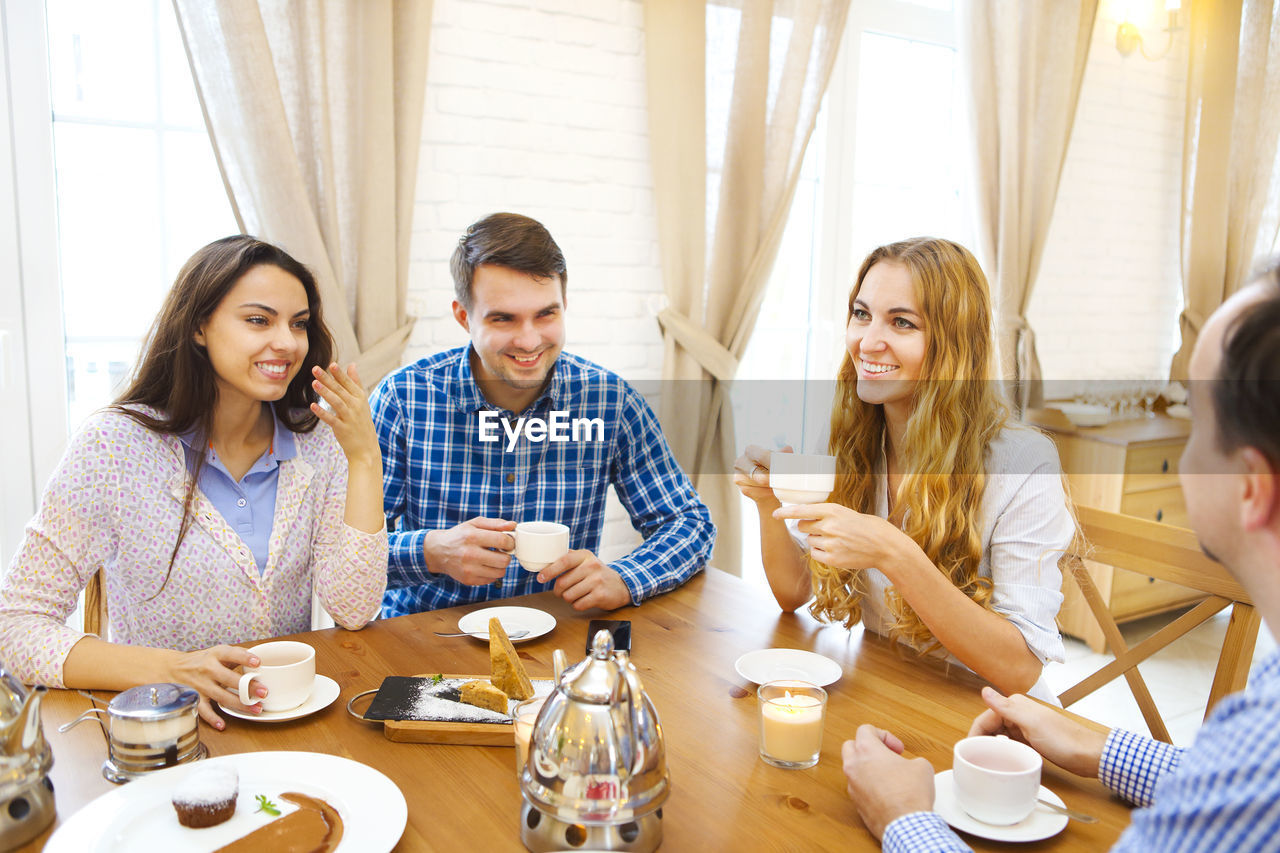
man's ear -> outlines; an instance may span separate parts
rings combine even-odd
[[[469,333],[470,332],[469,323],[469,317],[467,309],[458,301],[455,299],[452,303],[452,309],[453,315],[461,327]]]
[[[1266,456],[1253,447],[1246,447],[1239,451],[1243,465],[1244,486],[1241,504],[1241,522],[1244,530],[1257,530],[1270,526],[1280,515],[1280,473],[1275,470]]]

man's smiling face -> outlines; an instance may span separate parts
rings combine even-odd
[[[519,413],[534,400],[543,388],[564,344],[564,298],[559,276],[540,277],[505,267],[485,264],[476,268],[472,282],[472,304],[469,310],[455,300],[453,307],[455,318],[469,332],[475,356],[472,367],[484,395],[490,403]]]

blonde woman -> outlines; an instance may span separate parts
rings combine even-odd
[[[990,300],[986,279],[971,252],[948,240],[917,238],[879,247],[864,260],[849,298],[846,345],[831,416],[829,452],[838,459],[838,483],[829,503],[782,507],[769,488],[770,451],[750,445],[735,464],[735,483],[756,503],[760,517],[762,559],[773,594],[785,611],[793,611],[813,599],[811,610],[821,620],[863,625],[925,653],[947,654],[1002,690],[1052,696],[1039,682],[1045,661],[1063,659],[1063,648],[1055,620],[1062,601],[1058,562],[1076,531],[1065,496],[1056,449],[1046,437],[1011,420],[995,383]]]

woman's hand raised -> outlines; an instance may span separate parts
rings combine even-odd
[[[813,558],[829,566],[856,571],[873,568],[879,569],[892,577],[891,569],[898,562],[900,550],[904,545],[915,545],[904,533],[888,521],[877,516],[858,512],[836,503],[785,505],[772,512],[774,519],[798,519],[797,531],[808,535],[810,553]]]
[[[772,453],[766,448],[756,445],[748,445],[744,452],[734,463],[734,483],[745,496],[763,507],[780,504],[778,500],[771,490],[769,478],[769,466]],[[777,452],[792,452],[792,447],[788,446]]]
[[[316,403],[311,404],[311,411],[322,421],[330,426],[350,465],[376,466],[381,477],[381,454],[366,393],[360,382],[355,365],[349,364],[344,372],[335,361],[327,371],[317,366],[313,368],[313,388],[329,406],[328,410]]]

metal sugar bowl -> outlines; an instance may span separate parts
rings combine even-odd
[[[626,652],[614,652],[611,634],[603,629],[593,637],[591,656],[563,672],[533,726],[527,762],[521,776],[521,840],[534,853],[570,849],[653,852],[662,841],[662,808],[670,789],[662,728],[657,715]]]
[[[208,752],[198,735],[198,713],[199,693],[189,686],[175,683],[157,683],[134,687],[121,692],[111,700],[106,709],[95,708],[87,711],[74,721],[63,726],[64,730],[97,714],[107,714],[106,723],[98,716],[108,743],[108,756],[103,765],[103,776],[113,783],[127,782],[148,772],[204,758]]]
[[[12,675],[0,668],[0,849],[8,850],[20,846],[40,834],[54,819],[56,810],[52,784],[47,775],[53,763],[52,752],[42,732],[39,709],[47,688],[38,685],[29,691]]]

